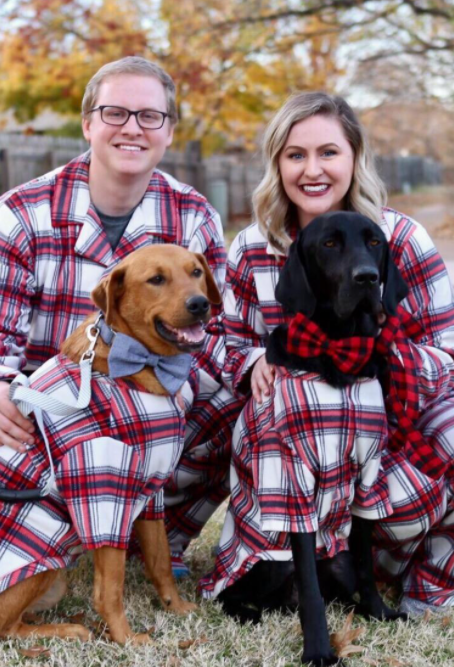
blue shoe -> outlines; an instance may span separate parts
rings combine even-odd
[[[183,562],[181,551],[176,553],[171,553],[171,560],[172,572],[175,579],[179,580],[190,576],[190,571],[188,567],[184,561]]]

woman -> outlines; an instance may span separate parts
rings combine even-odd
[[[238,396],[252,394],[235,429],[231,475],[232,494],[214,570],[201,584],[205,597],[213,597],[238,580],[259,560],[288,560],[292,557],[286,532],[304,530],[281,517],[267,515],[260,503],[262,481],[266,478],[267,457],[260,462],[252,455],[257,442],[273,451],[273,442],[263,443],[264,434],[272,440],[274,368],[265,361],[265,344],[272,329],[287,320],[273,293],[289,247],[298,230],[308,225],[316,216],[332,210],[352,210],[364,214],[379,224],[387,237],[393,257],[411,291],[402,304],[425,329],[424,338],[409,344],[418,375],[419,429],[448,469],[441,479],[433,480],[412,466],[403,454],[382,453],[382,462],[387,475],[393,514],[376,523],[377,568],[382,578],[401,578],[403,593],[400,610],[419,615],[429,608],[454,606],[454,467],[448,465],[454,454],[454,394],[452,390],[454,339],[454,306],[451,285],[444,264],[422,226],[385,206],[385,189],[378,176],[361,127],[353,111],[343,99],[322,93],[300,93],[289,99],[271,122],[264,137],[266,172],[253,197],[256,222],[236,236],[229,254],[225,315],[228,352],[224,369],[226,382]],[[318,546],[330,556],[330,544],[321,544],[317,535]]]

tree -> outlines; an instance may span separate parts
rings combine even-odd
[[[357,96],[375,104],[403,89],[397,81],[411,82],[415,96],[448,98],[449,93],[454,99],[454,80],[451,75],[454,58],[454,3],[449,0],[247,0],[25,0],[6,0],[0,10],[0,22],[5,28],[0,37],[0,107],[14,109],[17,116],[23,119],[31,118],[46,105],[63,112],[78,113],[84,86],[93,73],[105,62],[130,54],[144,55],[162,64],[177,82],[181,121],[176,136],[177,146],[190,138],[201,140],[206,152],[231,146],[251,148],[263,123],[289,93],[297,89],[339,90],[346,95],[355,87]],[[380,81],[380,95],[373,89]]]
[[[244,3],[238,0],[167,0],[159,5],[150,0],[101,0],[95,5],[84,0],[10,0],[8,10],[3,10],[5,19],[9,20],[9,32],[3,34],[0,46],[0,62],[5,75],[0,81],[0,101],[2,108],[12,108],[20,119],[30,119],[46,106],[62,112],[78,113],[85,83],[103,63],[130,54],[140,54],[155,60],[174,76],[178,86],[181,122],[176,135],[177,146],[189,138],[201,140],[206,151],[223,148],[227,144],[249,148],[254,144],[258,128],[268,114],[280,105],[283,99],[295,89],[321,87],[332,89],[338,72],[334,58],[336,35],[320,37],[316,17],[307,28],[305,45],[301,46],[286,25],[271,21],[264,25],[238,24],[227,30],[217,27],[242,14]],[[254,0],[249,8],[261,11],[276,5],[275,0]]]

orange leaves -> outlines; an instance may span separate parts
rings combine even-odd
[[[352,623],[354,615],[353,609],[348,615],[341,630],[336,633],[331,634],[330,638],[332,646],[335,648],[338,657],[342,658],[346,658],[364,651],[365,647],[352,644],[366,632],[365,628],[352,628]]]

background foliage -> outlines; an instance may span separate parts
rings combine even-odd
[[[181,122],[178,129],[177,147],[190,139],[202,140],[205,152],[254,147],[264,122],[289,93],[297,89],[323,89],[349,95],[355,105],[370,108],[386,104],[390,98],[408,102],[424,100],[447,106],[454,100],[454,2],[446,0],[164,0],[4,0],[0,8],[0,109],[13,109],[18,119],[31,119],[45,107],[64,113],[77,115],[86,82],[103,63],[126,55],[139,54],[159,62],[177,81]]]

